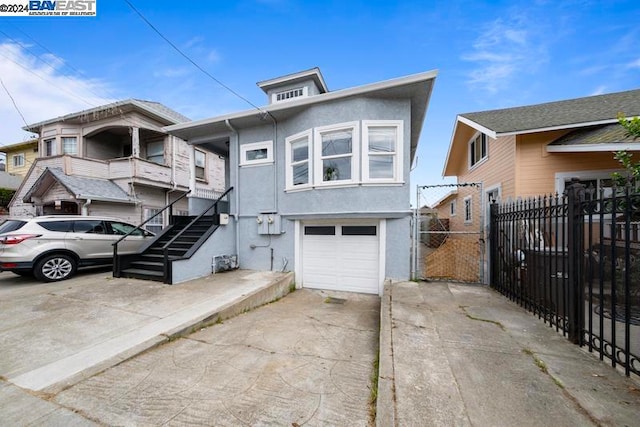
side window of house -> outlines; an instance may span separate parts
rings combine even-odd
[[[62,142],[62,146],[63,154],[67,154],[74,155],[78,154],[77,139],[76,137],[63,137],[61,138]]]
[[[472,196],[468,196],[464,198],[464,219],[465,223],[471,223],[472,221]]]
[[[364,180],[379,181],[396,181],[401,179],[401,170],[400,165],[402,161],[401,151],[402,149],[402,122],[398,121],[390,121],[386,122],[374,121],[363,121],[364,136],[363,138],[365,145],[364,153],[366,157],[363,161]]]
[[[206,156],[205,152],[195,149],[195,166],[196,178],[199,179],[204,180],[206,176]]]
[[[13,155],[12,159],[13,163],[13,167],[23,167],[25,163],[25,157],[24,153],[20,153],[20,154]]]
[[[151,141],[147,143],[146,148],[147,152],[146,159],[152,162],[159,164],[164,164],[164,141],[160,140],[161,141]]]
[[[452,200],[450,203],[450,216],[454,216],[456,215],[457,201],[458,200]]]
[[[483,160],[487,157],[487,145],[486,134],[480,133],[470,141],[469,145],[469,149],[470,167],[474,166]]]
[[[50,138],[52,139],[47,139],[43,141],[45,156],[55,156],[56,154],[56,142],[55,138]]]
[[[145,224],[144,228],[149,231],[157,234],[162,230],[163,226],[163,214],[162,214],[156,216]],[[161,211],[161,209],[149,208],[144,209],[145,216],[145,220],[149,219]]]
[[[261,165],[273,163],[273,141],[263,141],[249,144],[244,144],[240,146],[241,153],[240,166],[248,166]]]

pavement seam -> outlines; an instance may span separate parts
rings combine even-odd
[[[392,286],[390,286],[389,299],[389,317],[391,325],[389,329],[390,339],[390,347],[391,369],[392,373],[391,384],[392,397],[394,417],[393,421],[394,423],[394,427],[398,425],[397,390],[396,392],[395,371],[395,357],[394,352],[393,339],[395,324],[395,320],[393,316],[393,297]]]

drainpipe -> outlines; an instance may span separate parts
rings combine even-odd
[[[234,164],[235,178],[233,185],[234,189],[235,211],[235,237],[236,253],[238,264],[240,266],[240,247],[239,224],[240,209],[239,200],[240,185],[239,174],[240,146],[239,148],[239,135],[236,129],[231,124],[227,118],[224,123],[235,136],[236,156]],[[231,147],[229,150],[229,161],[231,161]]]
[[[278,214],[278,182],[277,178],[278,176],[277,157],[276,153],[277,143],[277,122],[274,116],[270,112],[263,113],[272,120],[273,124],[273,174],[274,196],[274,205],[273,212]],[[277,232],[281,232],[278,229]]]
[[[91,205],[92,201],[92,199],[86,199],[85,203],[82,206],[81,211],[83,216],[87,216],[89,215],[88,213],[89,205]]]
[[[172,151],[171,176],[171,180],[172,188],[166,191],[165,196],[165,207],[170,203],[170,196],[169,198],[170,193],[177,191],[176,172],[176,138],[171,135],[169,136],[171,143],[172,147]],[[163,225],[171,225],[171,218],[166,218],[166,222],[169,223]],[[173,214],[173,206],[171,210]]]

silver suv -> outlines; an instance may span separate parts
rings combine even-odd
[[[0,271],[10,271],[22,276],[33,275],[38,279],[47,282],[69,279],[79,267],[106,265],[112,264],[113,256],[113,243],[137,227],[117,219],[105,217],[56,215],[57,216],[42,216],[29,219],[8,219],[0,225]],[[118,244],[118,254],[136,253],[144,243],[149,242],[153,234],[145,230],[138,229]]]

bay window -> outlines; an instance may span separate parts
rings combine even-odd
[[[400,181],[402,178],[401,174],[402,148],[402,121],[363,121],[364,158],[363,165],[363,181]]]

